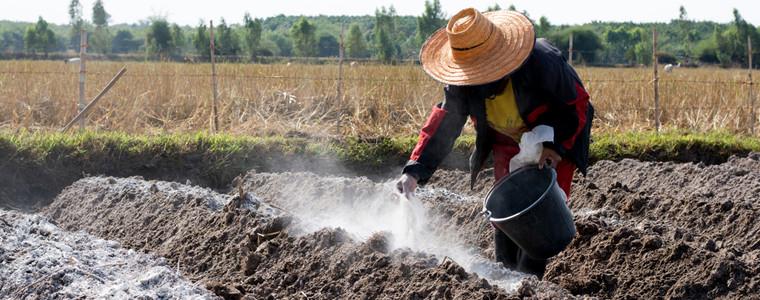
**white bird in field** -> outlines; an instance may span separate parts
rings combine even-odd
[[[350,63],[350,67],[354,67],[358,65],[359,64],[355,61],[353,61]]]
[[[681,64],[681,63],[676,64],[678,65],[668,64],[663,67],[663,68],[665,72],[670,73],[675,68],[680,68]]]
[[[79,63],[81,59],[79,58],[68,58],[70,59],[66,59],[65,58],[64,63],[69,64]]]

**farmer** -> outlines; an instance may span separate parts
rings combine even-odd
[[[493,153],[494,173],[497,181],[508,174],[509,161],[520,151],[518,143],[522,134],[538,126],[549,126],[553,135],[552,142],[544,142],[539,165],[542,169],[548,163],[557,170],[557,182],[569,198],[571,182],[576,168],[585,174],[588,163],[588,151],[593,110],[589,97],[574,69],[568,64],[559,50],[543,39],[536,39],[532,23],[526,16],[513,11],[500,11],[481,13],[470,7],[453,16],[446,27],[435,32],[423,45],[420,54],[421,63],[427,74],[444,84],[444,101],[436,105],[421,131],[418,142],[397,183],[399,190],[407,195],[412,195],[418,185],[425,185],[441,162],[450,152],[466,121],[469,116],[476,130],[475,148],[470,158],[470,184],[472,188],[489,155]],[[506,267],[542,277],[547,261],[530,258],[510,239],[498,229],[494,229],[495,258]]]

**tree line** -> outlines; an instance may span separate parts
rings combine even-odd
[[[427,37],[447,23],[447,17],[438,0],[425,0],[423,13],[419,16],[399,16],[393,6],[376,8],[374,15],[360,16],[321,16],[311,17],[279,15],[267,18],[253,18],[246,12],[239,23],[229,23],[223,18],[214,23],[216,55],[242,57],[254,61],[261,57],[275,56],[288,57],[334,57],[338,55],[342,38],[346,56],[352,59],[375,59],[385,63],[417,58],[420,47]],[[573,58],[579,63],[602,65],[633,65],[650,64],[652,60],[652,27],[658,30],[658,58],[662,63],[711,64],[734,66],[747,64],[747,39],[751,38],[754,49],[760,49],[760,30],[742,18],[738,10],[733,9],[733,20],[728,23],[690,20],[685,7],[681,6],[674,19],[666,23],[594,22],[576,26],[554,25],[544,16],[534,20],[527,11],[520,11],[533,20],[537,36],[547,38],[567,54],[570,36],[573,38]],[[143,54],[162,57],[195,56],[206,60],[210,55],[209,22],[201,19],[197,26],[182,26],[170,22],[164,17],[153,17],[135,24],[110,24],[110,17],[102,0],[98,0],[93,4],[91,21],[83,18],[83,8],[79,0],[71,0],[68,11],[70,20],[66,25],[50,24],[41,17],[34,24],[0,21],[0,52],[21,52],[46,55],[52,52],[79,51],[81,29],[88,32],[90,52],[106,54]],[[490,11],[503,9],[496,4],[485,9]],[[518,10],[511,5],[507,9]]]

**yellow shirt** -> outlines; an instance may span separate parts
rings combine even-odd
[[[499,132],[510,137],[517,142],[519,142],[522,134],[526,131],[526,126],[519,113],[511,80],[502,93],[486,99],[486,116],[490,127]]]

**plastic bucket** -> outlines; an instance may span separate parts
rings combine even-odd
[[[548,166],[540,170],[537,166],[528,166],[515,171],[498,181],[489,192],[484,202],[484,210],[487,217],[494,226],[503,232],[519,246],[526,254],[535,259],[546,259],[557,254],[566,248],[576,234],[576,230],[571,212],[566,203],[566,196],[563,190],[558,186],[556,171]]]

